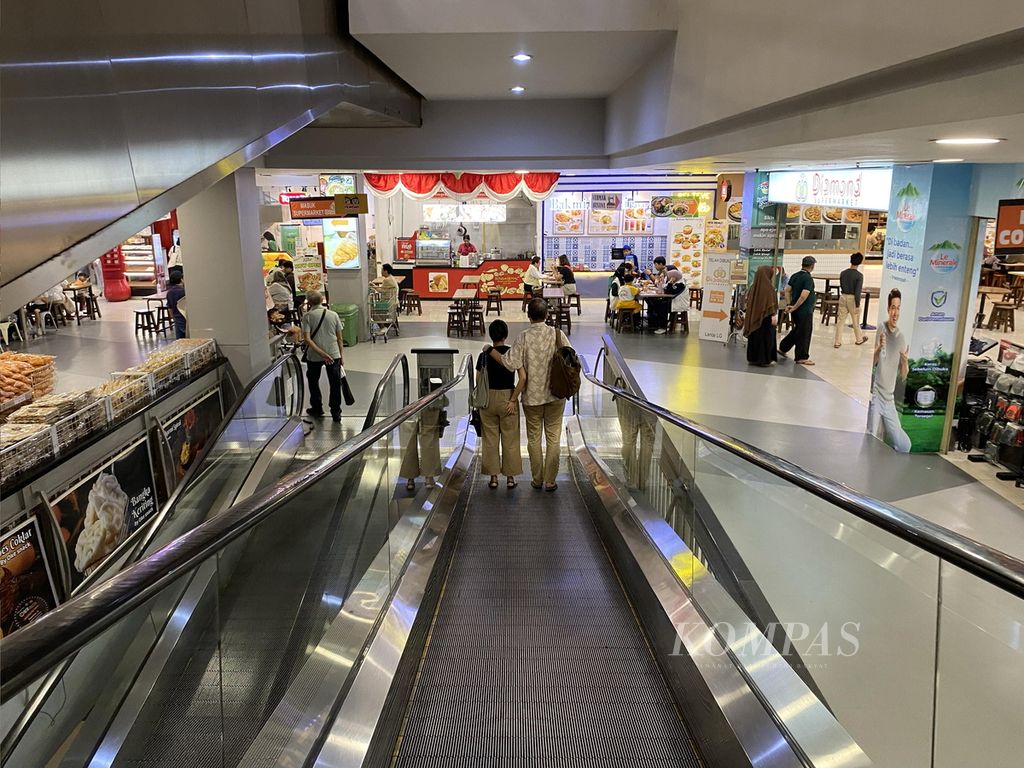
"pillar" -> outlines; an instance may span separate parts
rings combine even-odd
[[[875,351],[868,430],[900,452],[933,452],[941,450],[943,436],[953,415],[950,406],[951,373],[960,343],[958,321],[971,310],[970,278],[975,270],[969,206],[973,168],[969,165],[921,165],[895,167],[893,171],[876,334],[872,339]],[[885,348],[879,347],[879,337],[885,334]]]
[[[768,172],[746,172],[743,181],[743,202],[740,233],[740,258],[747,262],[748,286],[752,284],[754,275],[759,267],[763,265],[782,267],[783,262],[783,251],[780,234],[783,234],[787,206],[768,202]]]
[[[182,248],[189,337],[214,337],[244,386],[271,363],[260,245],[259,196],[253,168],[242,168],[198,195],[177,209]]]

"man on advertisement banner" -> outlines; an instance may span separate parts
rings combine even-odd
[[[900,289],[891,289],[887,299],[887,320],[878,331],[873,360],[874,366],[872,392],[869,409],[868,424],[869,432],[882,439],[886,439],[897,452],[908,453],[911,449],[911,440],[902,426],[896,403],[896,391],[900,381],[905,383],[909,373],[909,344],[898,326],[900,316],[902,297]]]

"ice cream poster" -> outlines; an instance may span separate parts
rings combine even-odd
[[[157,506],[151,460],[147,441],[143,437],[117,456],[96,468],[79,483],[50,499],[50,506],[66,544],[70,566],[70,583],[72,591],[121,544],[156,513]]]
[[[31,623],[53,609],[58,603],[58,594],[43,546],[39,519],[35,514],[22,522],[4,531],[0,537],[0,612],[0,637],[4,637],[16,630]]]

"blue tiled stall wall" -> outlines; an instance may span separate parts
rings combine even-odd
[[[648,265],[658,256],[667,257],[667,238],[663,236],[604,236],[544,237],[544,255],[545,265],[563,253],[567,255],[571,264],[581,264],[592,270],[611,270],[611,249],[628,245],[632,248],[642,266]]]

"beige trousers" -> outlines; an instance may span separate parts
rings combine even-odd
[[[835,328],[835,337],[834,344],[839,345],[842,341],[842,333],[845,326],[846,316],[849,315],[853,328],[855,340],[860,343],[865,337],[858,318],[859,313],[856,304],[856,296],[843,294],[839,296],[838,315]]]
[[[546,483],[551,484],[555,482],[559,467],[562,420],[565,404],[564,398],[541,405],[524,405],[523,409],[525,414],[528,452],[534,484]],[[542,432],[545,444],[542,449]]]
[[[435,477],[441,474],[440,438],[440,428],[439,424],[440,410],[428,407],[420,412],[419,420],[404,422],[400,428],[400,437],[402,448],[402,461],[399,475],[411,480],[419,476]]]
[[[510,477],[521,474],[523,470],[520,442],[520,416],[518,406],[511,415],[506,413],[506,407],[513,390],[497,390],[489,389],[488,406],[480,411],[483,433],[481,466],[483,475],[503,474]]]

